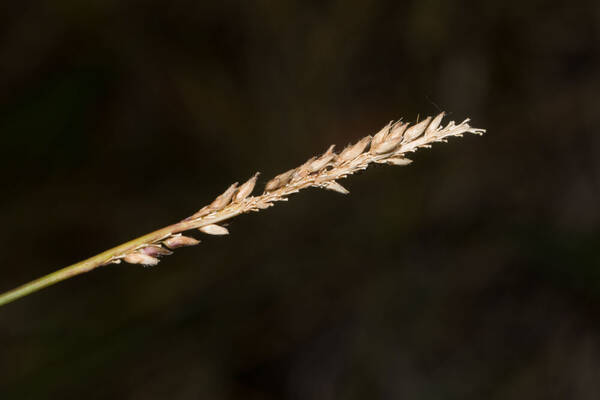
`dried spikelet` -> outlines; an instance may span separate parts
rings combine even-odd
[[[235,193],[237,189],[238,181],[229,187],[225,192],[217,197],[210,205],[211,209],[219,210],[225,207],[231,202],[232,198]]]
[[[268,202],[263,201],[259,201],[253,206],[258,210],[263,210],[271,207],[275,204]]]
[[[265,189],[266,192],[270,192],[275,190],[286,184],[290,179],[292,175],[297,170],[295,169],[291,169],[279,175],[272,179],[266,184]]]
[[[373,149],[375,154],[384,154],[392,152],[399,145],[402,140],[402,136],[392,139],[388,138],[387,140],[380,144],[375,148]]]
[[[348,161],[352,160],[362,153],[369,144],[371,140],[371,136],[366,136],[366,137],[357,142],[356,144],[346,147],[338,157],[339,161]]]
[[[435,117],[427,127],[423,136],[430,137],[436,133],[440,125],[442,120],[445,115],[445,112],[441,112]]]
[[[198,228],[201,232],[212,235],[225,235],[229,234],[229,231],[224,227],[219,225],[213,224],[211,224]]]
[[[267,183],[265,186],[265,192],[270,192],[275,190],[282,186],[281,180],[277,178],[274,178],[267,182]]]
[[[316,160],[316,157],[312,157],[300,166],[294,170],[294,171],[291,177],[291,181],[296,181],[303,178],[307,176],[312,172],[313,172],[311,168],[312,163]]]
[[[248,197],[252,192],[255,186],[259,173],[257,172],[255,175],[242,185],[240,187],[234,197],[234,201],[237,202],[241,201]]]
[[[168,239],[164,240],[164,244],[171,249],[196,245],[200,243],[200,241],[194,238],[185,236],[179,234],[168,238]]]
[[[172,253],[173,252],[159,245],[150,245],[138,250],[142,253],[150,256],[155,257],[166,255],[171,255]]]
[[[383,162],[389,165],[402,166],[408,165],[408,164],[412,163],[412,160],[406,158],[400,157],[392,157],[385,160],[383,160]]]
[[[427,118],[420,122],[407,129],[404,134],[404,138],[402,143],[406,143],[411,141],[415,139],[421,135],[425,130],[431,121],[431,117],[427,117]]]
[[[323,187],[329,190],[335,191],[342,194],[349,194],[349,191],[346,189],[341,185],[335,181],[331,181],[333,182],[326,183]]]
[[[388,135],[388,139],[390,140],[401,139],[407,128],[409,124],[407,123],[402,123],[401,121],[397,121],[391,128],[390,134]]]
[[[312,162],[309,167],[311,173],[319,171],[326,167],[337,155],[333,152],[335,145],[331,145],[327,151],[321,156]]]
[[[128,254],[123,258],[127,263],[134,264],[139,264],[151,266],[157,265],[159,263],[159,259],[139,252],[133,252]]]
[[[371,143],[371,148],[372,150],[378,146],[385,141],[390,131],[393,121],[390,121],[387,125],[382,128],[378,133],[373,136]]]
[[[290,180],[296,171],[296,169],[291,169],[277,176],[281,184],[282,185],[286,185]]]

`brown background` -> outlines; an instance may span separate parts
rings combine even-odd
[[[261,184],[335,143],[342,145],[379,129],[389,119],[450,111],[454,120],[471,117],[475,126],[489,129],[485,137],[468,136],[414,155],[415,163],[406,168],[375,167],[346,181],[350,197],[312,189],[264,212],[234,219],[228,238],[206,238],[198,248],[180,250],[157,267],[111,266],[45,290],[0,309],[0,391],[2,399],[597,399],[600,395],[600,158],[599,115],[600,71],[600,9],[598,2],[318,1],[67,1],[38,2],[21,0],[0,4],[0,114],[2,186],[0,205],[2,260],[0,290],[8,289],[191,214],[231,184],[261,170]]]

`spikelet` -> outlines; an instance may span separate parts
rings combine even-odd
[[[411,141],[415,139],[421,135],[425,130],[431,121],[431,117],[427,117],[427,118],[420,122],[407,129],[404,133],[402,143],[406,143]]]
[[[204,226],[197,228],[202,232],[211,235],[228,235],[229,231],[225,227],[215,224],[212,224]]]
[[[369,144],[372,136],[367,136],[359,141],[353,145],[346,147],[338,157],[339,160],[343,162],[352,160],[362,153]]]
[[[412,161],[412,160],[406,158],[400,157],[392,157],[381,161],[377,161],[380,163],[384,163],[389,165],[402,166],[408,165],[413,162]]]
[[[159,264],[159,259],[143,253],[137,252],[133,252],[124,256],[124,261],[131,264],[139,264],[143,265],[152,266]]]
[[[378,133],[374,135],[371,141],[371,149],[372,151],[380,145],[385,141],[390,131],[393,121],[390,121],[387,125],[382,128]]]
[[[331,145],[327,151],[320,157],[316,159],[310,164],[309,168],[311,172],[317,172],[321,170],[327,166],[337,155],[333,152],[335,145]]]
[[[269,192],[277,189],[284,185],[288,182],[295,171],[295,169],[291,169],[291,170],[285,172],[279,175],[272,179],[267,183],[265,187],[265,191]]]
[[[396,149],[402,140],[402,136],[394,138],[392,139],[391,140],[388,136],[388,140],[384,141],[385,142],[379,144],[376,148],[373,149],[375,154],[379,154],[377,155],[389,153]]]
[[[200,241],[194,238],[181,235],[182,234],[177,234],[163,241],[164,244],[171,249],[174,249],[182,247],[192,246],[196,245],[200,243]]]
[[[403,123],[399,120],[397,123],[392,126],[389,136],[388,136],[390,140],[401,139],[403,138],[406,130],[409,125],[408,123]]]
[[[223,208],[228,205],[231,201],[233,196],[237,189],[238,181],[229,187],[224,193],[220,195],[210,204],[210,208],[215,210],[219,210]]]
[[[445,112],[441,112],[435,117],[433,119],[429,125],[427,127],[424,134],[425,137],[430,137],[436,133],[437,133],[438,128],[440,125],[442,120],[445,115]]]
[[[333,182],[326,183],[323,187],[329,190],[330,190],[343,194],[349,194],[350,192],[337,182],[335,181],[331,181]]]
[[[307,176],[312,172],[311,165],[316,161],[316,157],[312,157],[300,166],[294,170],[293,174],[291,176],[291,181],[297,181]]]
[[[240,187],[234,197],[234,202],[239,202],[247,198],[252,192],[255,186],[259,173],[257,172],[255,175],[242,185]]]
[[[165,255],[171,255],[173,252],[159,245],[150,245],[138,250],[142,253],[153,257],[157,257]]]

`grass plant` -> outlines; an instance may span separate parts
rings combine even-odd
[[[428,118],[414,124],[398,121],[389,123],[373,136],[367,136],[336,153],[332,144],[323,154],[311,158],[301,165],[276,176],[267,182],[261,195],[252,196],[257,180],[258,172],[240,186],[237,182],[230,186],[211,203],[190,216],[178,222],[117,246],[85,260],[61,269],[0,295],[0,306],[59,282],[110,264],[128,263],[153,266],[159,263],[161,257],[169,255],[177,248],[197,245],[201,241],[183,234],[188,231],[196,230],[209,235],[225,235],[230,232],[220,223],[244,213],[261,211],[272,206],[277,202],[286,201],[290,195],[306,188],[313,187],[322,188],[345,194],[349,193],[338,181],[366,168],[373,163],[401,166],[407,165],[413,162],[405,156],[421,148],[427,148],[437,142],[444,142],[450,137],[458,137],[466,133],[483,134],[486,130],[470,127],[468,119],[456,125],[453,120],[443,126],[442,122],[445,112]]]

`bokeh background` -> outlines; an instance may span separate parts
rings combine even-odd
[[[405,168],[375,167],[344,182],[351,196],[310,189],[267,211],[233,219],[228,238],[207,237],[199,247],[180,250],[153,269],[127,265],[105,267],[0,308],[0,394],[1,399],[596,399],[600,397],[600,112],[600,4],[596,1],[547,2],[543,1],[206,1],[177,0],[157,2],[102,0],[45,2],[20,0],[0,4],[0,113],[2,188],[0,202],[2,260],[0,290],[6,290],[191,214],[231,184],[261,170],[261,183],[335,144],[342,145],[378,130],[392,118],[411,119],[446,109],[457,122],[471,116],[474,126],[489,129],[484,137],[469,136],[414,154],[415,163]]]

